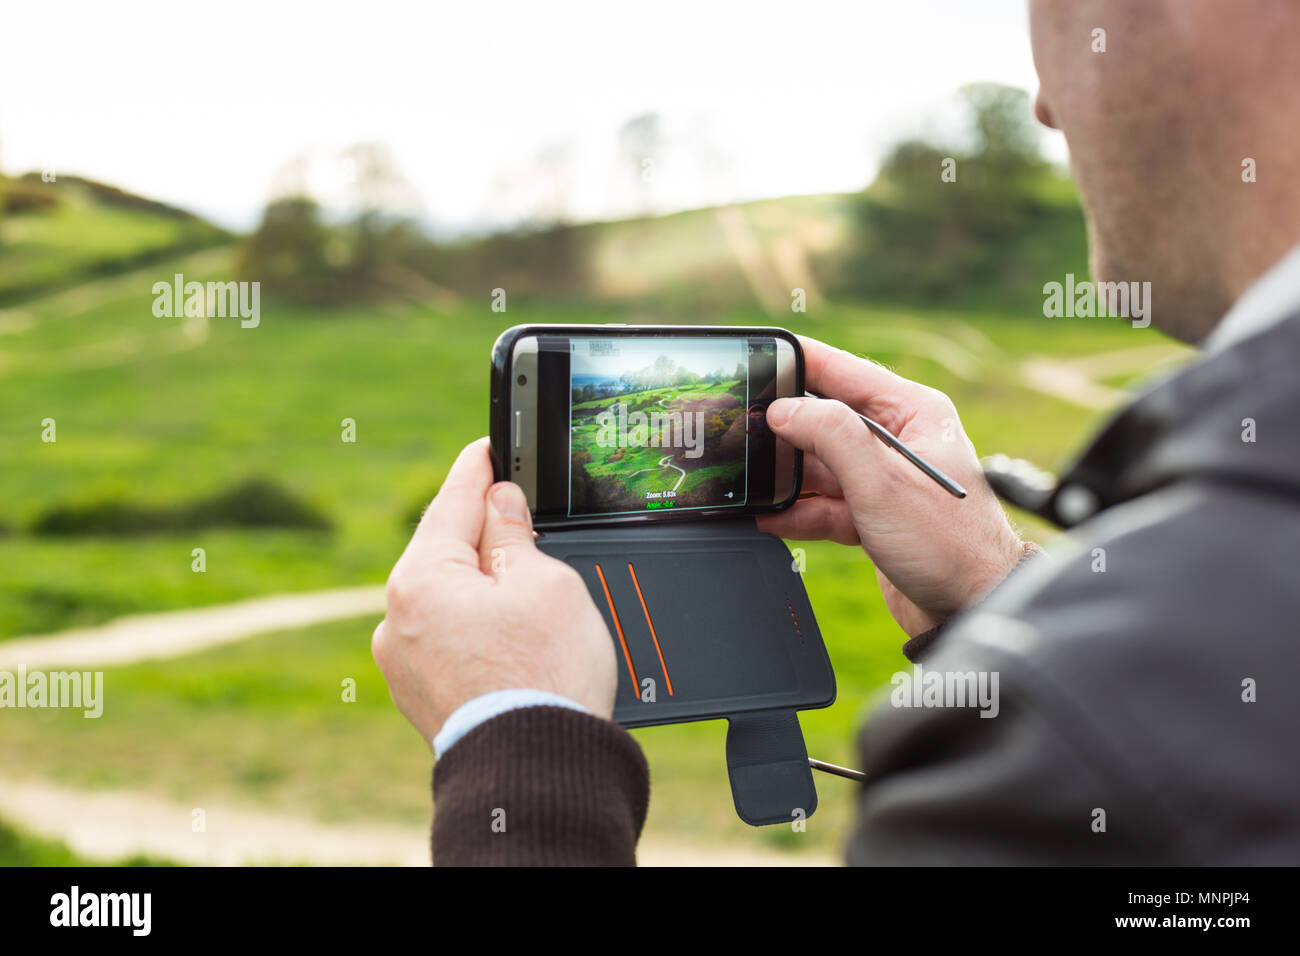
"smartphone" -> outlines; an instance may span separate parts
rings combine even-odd
[[[615,524],[717,517],[778,511],[792,504],[800,492],[802,454],[773,433],[766,423],[766,409],[774,399],[804,394],[804,361],[798,339],[785,329],[756,327],[580,325],[536,325],[512,327],[500,336],[493,348],[491,394],[491,449],[497,480],[512,480],[524,488],[536,525]]]

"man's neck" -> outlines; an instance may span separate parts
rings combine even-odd
[[[1240,296],[1203,343],[1207,352],[1220,351],[1238,342],[1261,332],[1294,314],[1300,313],[1300,244],[1292,249],[1261,276]]]

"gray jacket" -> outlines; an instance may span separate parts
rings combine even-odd
[[[862,768],[869,776],[846,856],[856,864],[980,863],[1299,864],[1300,843],[1300,315],[1201,359],[1149,391],[1117,415],[1066,474],[1048,508],[1082,520],[1050,554],[1028,561],[983,602],[909,654],[933,675],[997,674],[997,715],[986,718],[971,706],[901,707],[884,701],[861,733]]]

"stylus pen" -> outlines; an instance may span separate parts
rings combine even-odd
[[[966,497],[967,493],[963,487],[910,449],[907,445],[897,438],[881,425],[868,417],[855,412],[868,428],[879,438],[902,455],[924,473],[951,494],[960,499]],[[817,398],[823,397],[810,392],[805,392],[806,397]]]
[[[811,768],[857,781],[866,782],[866,774],[860,771],[847,768],[837,765],[828,763],[809,757],[808,761]]]

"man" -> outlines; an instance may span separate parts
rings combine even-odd
[[[806,452],[806,487],[822,493],[760,523],[769,533],[858,544],[871,556],[890,611],[911,638],[904,652],[930,670],[998,672],[1001,713],[989,720],[971,708],[878,709],[861,736],[860,766],[868,776],[846,854],[850,863],[1146,863],[1251,864],[1300,862],[1300,761],[1297,757],[1300,591],[1300,382],[1300,148],[1300,8],[1289,0],[1092,0],[1033,0],[1030,31],[1041,84],[1036,116],[1065,134],[1086,212],[1095,281],[1150,281],[1153,322],[1182,339],[1204,345],[1203,359],[1136,400],[1108,424],[1063,479],[1057,502],[1076,526],[1052,555],[1029,556],[988,488],[969,440],[941,441],[942,423],[957,416],[946,396],[820,343],[806,342],[809,387],[832,400],[781,400],[768,414],[776,432]],[[493,482],[483,442],[462,452],[389,580],[389,612],[372,645],[399,708],[436,747],[434,852],[437,863],[632,863],[649,793],[646,766],[635,741],[609,720],[616,682],[612,641],[578,574],[534,548],[526,503],[516,485]],[[927,480],[879,442],[865,441],[851,407],[873,417],[973,492],[965,502],[936,495]],[[492,834],[493,812],[508,808],[510,840]],[[489,555],[504,548],[505,570],[492,573]],[[1106,52],[1095,52],[1095,29],[1106,30]]]

